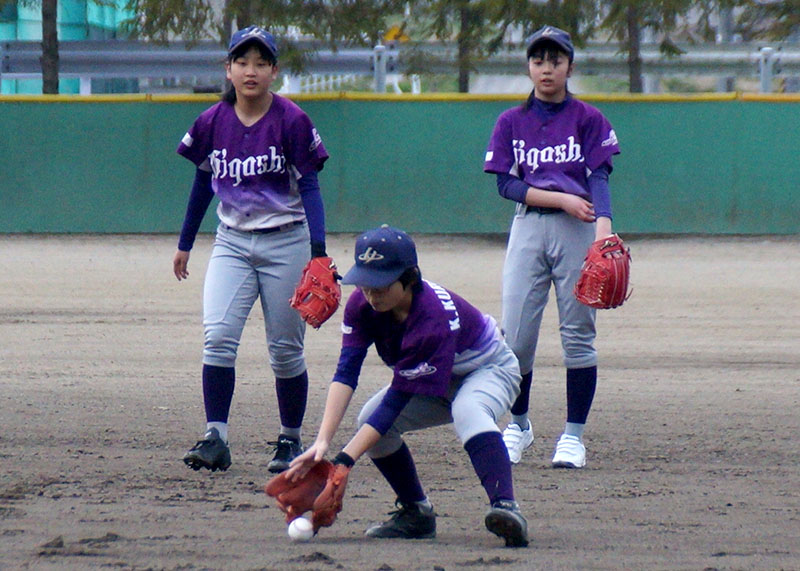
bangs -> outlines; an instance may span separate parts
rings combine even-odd
[[[542,59],[540,60],[555,62],[559,56],[565,57],[569,60],[569,54],[565,51],[557,43],[550,41],[544,41],[539,43],[529,51],[528,56],[529,58]]]
[[[262,43],[256,39],[253,39],[242,44],[236,47],[231,53],[228,58],[229,61],[242,57],[254,46],[259,52],[260,56],[274,66],[277,62],[277,60],[270,50]]]

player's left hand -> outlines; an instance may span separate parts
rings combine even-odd
[[[187,279],[189,275],[188,269],[188,263],[190,255],[188,251],[177,250],[173,260],[173,270],[174,274],[178,280]]]
[[[333,315],[339,306],[341,298],[341,288],[338,282],[340,278],[334,261],[329,257],[317,257],[311,259],[303,270],[302,277],[290,301],[291,306],[299,312],[302,319],[313,327],[318,328]]]
[[[321,527],[331,526],[335,521],[343,506],[343,500],[349,475],[351,468],[342,464],[334,464],[334,470],[329,473],[325,488],[321,492],[313,503],[312,524],[315,532]]]
[[[597,309],[610,309],[622,305],[630,296],[629,284],[631,259],[630,250],[616,233],[606,238],[593,242],[589,248],[578,279],[573,290],[577,300],[584,304]]]
[[[323,460],[312,467],[305,476],[294,481],[290,480],[288,476],[288,471],[283,472],[274,477],[266,484],[264,489],[267,494],[276,499],[279,509],[285,514],[287,524],[313,508],[316,499],[328,484],[331,474],[334,470],[334,465],[327,460]],[[315,531],[319,528],[315,526]]]

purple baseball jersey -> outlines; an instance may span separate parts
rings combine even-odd
[[[591,196],[587,181],[587,170],[592,171],[620,152],[616,135],[609,122],[597,108],[568,96],[562,109],[550,117],[546,117],[532,108],[516,107],[503,112],[496,122],[485,157],[484,171],[489,173],[510,174],[519,178],[529,185],[540,189],[567,192],[591,201]]]
[[[296,182],[305,174],[321,170],[328,155],[319,135],[308,116],[293,102],[274,93],[273,100],[267,113],[253,125],[245,126],[239,119],[232,105],[222,100],[201,114],[183,138],[176,151],[200,168],[212,171],[212,187],[220,201],[218,212],[221,222],[242,231],[273,227],[305,219],[305,215]]]
[[[374,342],[379,356],[394,371],[392,387],[398,390],[422,395],[446,396],[453,374],[467,374],[460,366],[475,359],[475,355],[494,350],[497,330],[495,322],[459,296],[434,283],[423,280],[421,292],[414,295],[411,309],[405,323],[398,323],[389,312],[377,313],[369,304],[360,289],[353,291],[346,304],[342,326],[343,336],[342,347],[367,348]]]

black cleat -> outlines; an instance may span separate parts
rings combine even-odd
[[[229,446],[222,440],[217,429],[212,427],[206,434],[203,439],[199,441],[184,455],[183,460],[185,464],[195,470],[199,470],[205,468],[214,471],[218,470],[225,471],[231,466],[231,458]]]
[[[427,512],[415,503],[408,504],[395,500],[399,509],[391,513],[392,517],[387,521],[381,524],[373,526],[366,531],[367,537],[380,538],[394,538],[413,539],[434,538],[436,534],[436,521],[433,509]]]
[[[278,442],[269,442],[268,444],[275,446],[275,455],[268,465],[268,471],[272,473],[279,473],[288,469],[291,461],[302,453],[303,449],[300,440],[283,435],[279,435]]]
[[[520,512],[517,502],[509,500],[498,500],[492,506],[485,518],[486,529],[505,540],[506,547],[527,547],[529,543],[527,529],[527,522]]]

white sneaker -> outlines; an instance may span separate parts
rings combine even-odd
[[[552,460],[552,466],[555,468],[568,468],[575,469],[584,467],[586,463],[586,454],[584,445],[578,437],[565,434],[562,435],[557,443],[555,453]]]
[[[518,424],[514,423],[509,424],[503,433],[503,439],[507,449],[512,464],[516,464],[520,462],[523,450],[531,446],[534,440],[534,436],[531,424],[528,422],[527,428],[523,431]]]

